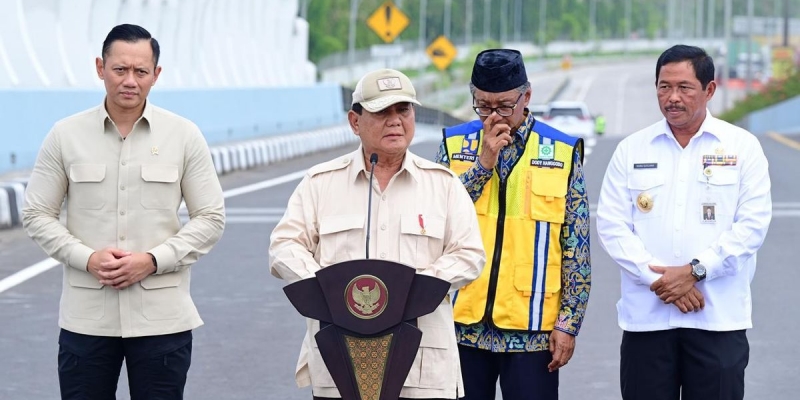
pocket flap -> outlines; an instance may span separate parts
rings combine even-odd
[[[320,221],[320,235],[335,233],[355,229],[363,229],[365,225],[365,214],[348,214],[346,215],[323,216]]]
[[[665,183],[665,179],[663,175],[658,173],[644,172],[633,172],[628,176],[627,185],[628,189],[635,190],[644,191],[652,189],[662,185]]]
[[[72,181],[77,182],[101,182],[105,179],[106,167],[104,164],[72,164],[70,168],[69,176]]]
[[[708,184],[720,186],[727,185],[733,185],[739,182],[739,172],[734,167],[726,166],[720,166],[716,167],[712,166],[711,170],[712,176],[706,177],[702,170],[698,178],[701,182],[707,182]]]
[[[100,289],[104,286],[94,276],[87,272],[83,272],[76,270],[73,271],[68,269],[68,282],[70,286],[91,289]]]
[[[453,340],[454,330],[443,327],[425,326],[420,325],[420,328],[423,332],[420,344],[420,347],[428,348],[447,349]]]
[[[555,197],[564,198],[566,195],[568,187],[568,179],[566,179],[566,174],[560,171],[542,170],[538,170],[531,175],[531,190],[536,196],[555,198]]]
[[[141,170],[141,175],[143,180],[149,182],[155,182],[172,183],[178,181],[178,167],[173,165],[142,165]]]
[[[158,289],[170,287],[177,287],[181,283],[182,279],[182,274],[178,272],[175,272],[158,275],[151,275],[139,282],[144,289]]]
[[[415,215],[401,215],[401,233],[406,234],[426,236],[441,239],[444,237],[445,225],[445,219],[441,217],[424,214],[419,214]]]

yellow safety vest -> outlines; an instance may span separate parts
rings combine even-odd
[[[487,256],[487,263],[480,277],[453,295],[455,322],[469,326],[487,320],[500,329],[528,331],[549,331],[553,329],[560,307],[562,256],[560,237],[566,211],[566,199],[574,152],[579,151],[582,157],[583,142],[537,121],[529,134],[525,150],[503,183],[495,169],[491,180],[484,186],[481,196],[474,202]],[[482,121],[473,121],[444,130],[444,138],[451,169],[460,176],[476,162],[481,150]]]

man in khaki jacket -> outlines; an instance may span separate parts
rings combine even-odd
[[[146,97],[160,74],[158,42],[144,29],[134,25],[121,25],[112,29],[103,44],[102,58],[96,60],[97,75],[105,82],[106,96],[103,104],[57,122],[43,143],[27,189],[23,223],[27,232],[49,255],[65,265],[59,320],[60,327],[58,367],[62,399],[114,399],[123,358],[127,366],[131,399],[181,399],[191,359],[192,329],[203,324],[189,294],[190,267],[220,239],[224,226],[224,206],[221,188],[203,135],[194,123],[150,104]],[[191,220],[182,226],[178,213],[183,198]],[[66,197],[66,226],[58,220]]]
[[[455,174],[443,167],[414,155],[408,149],[415,132],[414,104],[419,104],[410,80],[398,71],[385,69],[368,73],[357,83],[348,117],[352,130],[361,139],[361,146],[354,152],[311,168],[290,198],[286,213],[271,235],[271,274],[290,282],[313,277],[317,270],[340,262],[365,258],[366,227],[369,192],[373,191],[369,254],[377,259],[393,261],[415,267],[418,273],[434,276],[449,282],[454,291],[478,277],[486,259],[471,199]],[[420,347],[400,394],[402,399],[456,399],[464,395],[453,323],[452,307],[447,296],[435,311],[418,319],[418,326],[423,332]],[[319,321],[309,320],[296,371],[297,383],[301,386],[313,385],[314,399],[339,398],[339,393],[322,359],[314,337],[319,330]],[[377,164],[368,163],[373,154],[377,155]],[[374,173],[374,185],[369,187],[369,175]]]

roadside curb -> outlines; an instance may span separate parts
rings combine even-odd
[[[569,85],[571,80],[570,77],[565,77],[562,81],[561,83],[556,90],[552,93],[550,97],[547,101],[549,103],[558,100],[561,95],[562,95],[564,91]]]
[[[218,146],[210,146],[210,150],[215,169],[218,175],[222,175],[232,172],[277,163],[316,152],[335,148],[358,142],[358,138],[346,124],[311,131],[278,136],[222,145]],[[22,226],[22,209],[24,205],[24,193],[29,178],[21,177],[5,181],[0,181],[0,230]]]

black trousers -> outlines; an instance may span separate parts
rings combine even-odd
[[[673,329],[664,331],[644,332],[624,332],[621,347],[621,356],[620,379],[622,398],[628,400],[742,400],[744,396],[744,373],[749,360],[749,344],[744,330],[724,332],[716,332],[693,329]]]
[[[548,351],[505,353],[496,353],[465,346],[458,346],[465,392],[464,400],[481,400],[494,399],[498,377],[500,381],[500,386],[503,400],[558,400],[559,371],[549,372],[546,366],[552,361],[552,354]]]
[[[77,400],[114,400],[123,359],[126,361],[131,400],[169,400],[182,399],[187,375],[191,361],[192,339],[191,331],[165,335],[129,338],[92,336],[79,334],[62,329],[59,338],[58,371],[62,399]]]
[[[313,396],[313,399],[316,400],[341,400],[341,398],[333,398],[323,397]],[[400,398],[397,400],[449,400],[447,399],[414,399]]]

